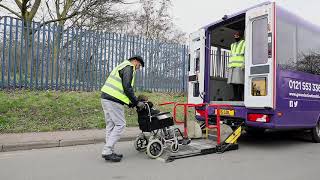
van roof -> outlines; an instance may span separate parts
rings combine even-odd
[[[303,18],[296,15],[297,14],[292,13],[285,9],[279,6],[277,6],[277,16],[284,17],[289,21],[291,21],[310,30],[312,30],[316,32],[320,32],[320,26],[317,24],[315,24]],[[273,2],[269,1],[267,1],[262,3],[261,3],[246,9],[233,14],[227,16],[228,18],[226,19],[231,19],[247,12],[247,11],[260,6],[267,5],[271,4]],[[226,21],[221,19],[219,20],[202,27],[202,28],[199,29],[203,29],[207,30],[211,27],[216,25],[224,21]]]
[[[246,9],[238,12],[234,14],[228,15],[227,14],[228,19],[235,17],[239,15],[243,14],[249,10],[260,6],[271,4],[273,2],[267,1],[262,3],[261,3]],[[200,29],[206,29],[206,30],[212,26],[213,26],[224,21],[225,20],[219,19],[221,20],[216,21],[205,26]]]

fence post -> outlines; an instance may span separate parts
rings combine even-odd
[[[56,73],[55,73],[56,78],[55,87],[56,85],[55,89],[58,90],[59,88],[58,79],[59,81],[59,74],[60,70],[61,70],[59,65],[60,63],[60,56],[61,52],[60,51],[61,47],[60,49],[61,43],[61,38],[64,38],[62,37],[64,36],[61,37],[62,30],[63,32],[62,26],[58,25],[57,28],[57,46],[56,61],[55,60],[56,64]]]
[[[52,43],[52,48],[54,48],[50,51],[52,51],[52,58],[49,59],[52,59],[51,68],[51,87],[52,91],[54,89],[53,85],[54,73],[54,66],[55,58],[54,60],[55,46],[55,38],[56,24],[54,24],[53,27]],[[49,41],[48,44],[50,43]]]
[[[8,88],[10,88],[11,79],[10,74],[11,76],[11,60],[12,44],[12,23],[13,19],[14,18],[10,17],[10,33],[9,37],[10,37],[9,43],[9,47],[8,52],[9,50],[8,54],[9,53],[8,57],[9,55],[8,60]]]
[[[4,29],[3,44],[2,59],[2,65],[1,80],[1,88],[4,88],[4,84],[5,84],[4,80],[5,64],[5,55],[6,39],[6,31],[7,21],[7,17],[4,17]]]
[[[37,44],[36,57],[36,67],[35,82],[35,89],[38,89],[38,82],[39,78],[38,80],[39,70],[39,57],[40,41],[40,32],[41,26],[40,28],[40,23],[37,23],[37,42],[38,46]]]
[[[17,60],[16,54],[17,56],[17,50],[18,34],[18,21],[16,18],[16,24],[15,33],[16,31],[15,36],[15,45],[14,50],[15,48],[14,53],[14,80],[13,87],[15,90],[16,86],[16,74],[17,66],[17,62],[16,58]]]
[[[44,63],[45,47],[45,36],[46,32],[45,29],[45,24],[42,29],[43,29],[42,34],[42,54],[41,69],[41,89],[43,88],[43,84],[44,78],[43,80],[44,74]],[[21,54],[22,56],[22,53]]]

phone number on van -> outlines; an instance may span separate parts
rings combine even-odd
[[[298,90],[311,91],[316,92],[320,92],[320,84],[307,82],[294,80],[289,80],[288,85],[289,83],[289,88],[291,89]]]

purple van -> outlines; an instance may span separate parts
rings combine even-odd
[[[221,110],[222,119],[226,122],[230,123],[238,121],[243,121],[248,132],[262,132],[266,129],[300,129],[311,130],[313,142],[320,142],[320,27],[311,24],[271,2],[266,2],[232,15],[224,15],[220,20],[201,28],[190,36],[189,46],[190,50],[189,54],[188,103],[230,104],[235,108],[231,110]],[[231,84],[227,83],[228,62],[231,44],[235,41],[232,35],[236,32],[243,32],[245,41],[244,91],[241,99],[234,97],[235,93]],[[215,110],[211,108],[209,116],[215,118]],[[197,118],[202,119],[198,113]]]

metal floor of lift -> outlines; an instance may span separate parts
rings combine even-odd
[[[187,145],[180,145],[179,147],[179,151],[174,153],[169,150],[171,149],[168,148],[164,149],[164,153],[159,157],[156,159],[166,162],[170,162],[176,160],[174,159],[178,159],[190,157],[194,156],[203,155],[215,153],[217,152],[217,145],[216,141],[211,140],[207,139],[194,139]]]
[[[238,144],[236,143],[241,133],[241,126],[224,138],[224,141],[219,145],[217,145],[217,142],[215,138],[206,138],[192,139],[190,143],[186,145],[179,145],[179,151],[174,153],[170,151],[170,148],[165,148],[163,154],[159,157],[157,159],[164,162],[171,162],[177,159],[187,158],[190,157],[204,155],[216,153],[222,153],[226,151],[235,150],[239,148]]]

